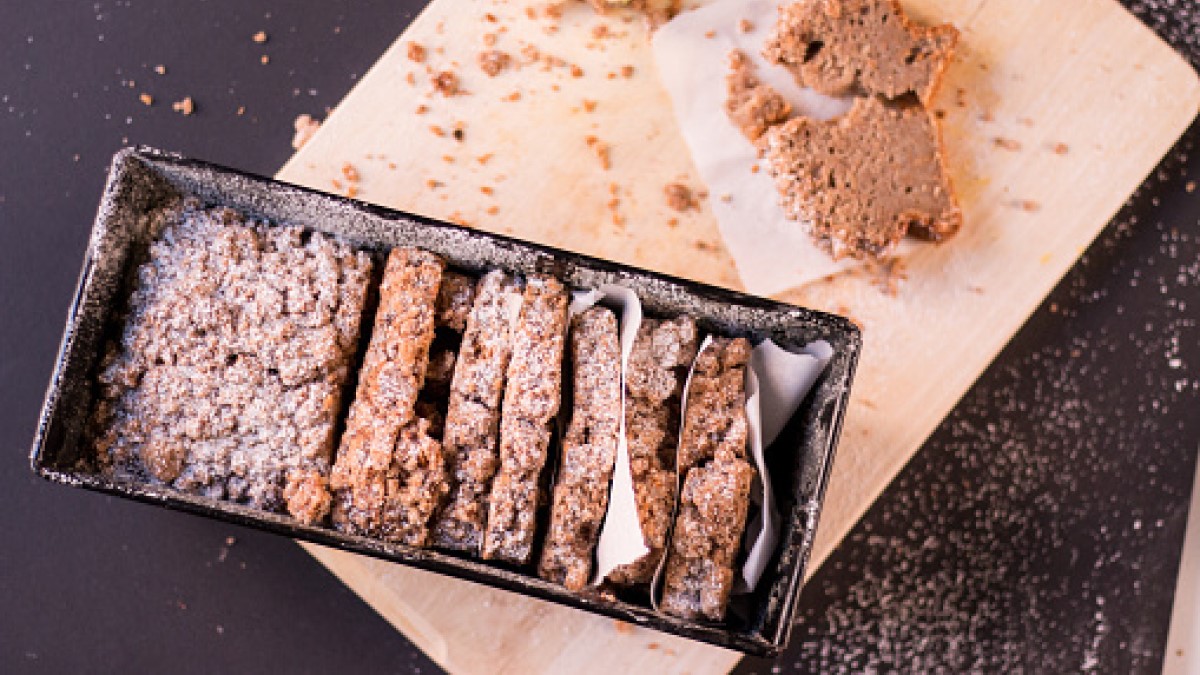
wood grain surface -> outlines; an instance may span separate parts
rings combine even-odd
[[[904,5],[922,21],[953,21],[964,37],[935,107],[945,113],[943,130],[951,169],[966,214],[963,232],[947,244],[923,247],[906,260],[907,281],[891,296],[865,274],[845,275],[782,294],[781,299],[849,315],[864,327],[865,347],[817,538],[811,572],[822,562],[1195,117],[1200,103],[1200,81],[1184,61],[1113,0],[909,0]],[[662,186],[675,180],[702,189],[656,76],[644,25],[617,15],[598,17],[584,4],[567,4],[560,18],[546,14],[543,3],[434,0],[327,119],[319,132],[279,172],[280,179],[341,193],[354,186],[357,198],[715,284],[740,287],[707,208],[682,214],[667,208]],[[737,661],[738,654],[517,595],[338,551],[308,545],[307,549],[439,664],[454,672],[725,672]],[[478,54],[491,47],[513,55],[513,66],[491,78],[478,67]],[[450,97],[434,92],[433,74],[456,72],[463,92]],[[425,63],[410,60],[410,42],[425,47]]]

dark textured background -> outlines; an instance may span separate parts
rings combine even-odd
[[[290,154],[291,120],[302,111],[322,118],[404,27],[422,3],[387,0],[287,3],[230,1],[20,2],[6,2],[0,33],[0,447],[0,491],[8,505],[0,515],[0,672],[134,671],[432,672],[437,668],[297,547],[283,538],[41,482],[27,470],[26,453],[109,158],[123,144],[149,144],[263,174],[272,174]],[[1161,664],[1200,431],[1196,367],[1200,362],[1200,193],[1193,192],[1200,162],[1187,156],[1200,131],[1194,128],[992,366],[804,592],[790,652],[775,662],[746,662],[742,671],[927,670],[1157,672]],[[1200,18],[1186,1],[1130,2],[1140,16],[1198,63]],[[191,95],[197,112],[186,118],[171,111],[170,102]],[[265,46],[249,39],[259,29],[271,35]],[[141,91],[155,96],[151,108],[137,101]]]

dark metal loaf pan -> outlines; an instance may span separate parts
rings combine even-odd
[[[756,655],[775,655],[785,647],[810,551],[861,344],[860,332],[848,319],[366,204],[150,149],[124,150],[115,155],[94,226],[33,444],[30,464],[46,479],[199,514],[471,580]],[[497,267],[515,272],[550,272],[577,288],[617,282],[637,290],[649,314],[693,316],[705,331],[772,339],[785,347],[798,348],[818,338],[831,343],[836,356],[769,454],[768,462],[784,519],[781,543],[756,592],[736,600],[723,624],[692,623],[657,613],[646,606],[626,600],[574,594],[524,571],[432,550],[416,549],[299,524],[286,517],[146,483],[111,480],[92,471],[83,436],[91,409],[96,365],[106,339],[120,329],[118,316],[131,290],[132,270],[145,254],[148,236],[140,214],[181,193],[278,223],[295,224],[339,236],[357,246],[380,253],[398,245],[416,245],[445,256],[452,266],[475,271]]]

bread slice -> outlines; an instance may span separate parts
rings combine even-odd
[[[661,609],[680,618],[722,620],[733,585],[735,563],[749,507],[749,493],[756,470],[746,461],[748,430],[745,408],[745,369],[752,349],[745,338],[716,338],[697,356],[689,386],[678,455],[679,470],[683,483],[667,561]]]
[[[704,619],[720,622],[724,617],[735,578],[734,568],[747,516],[750,490],[756,471],[747,461],[726,450],[721,450],[713,460],[688,472],[682,491],[666,570],[660,610],[688,620]]]
[[[614,313],[605,307],[595,306],[573,318],[570,340],[573,374],[572,416],[562,444],[560,464],[553,492],[550,523],[537,570],[541,577],[572,590],[581,590],[587,585],[592,566],[592,558],[608,503],[610,482],[616,457],[621,411],[620,373],[621,369],[618,324]]]
[[[505,376],[512,353],[513,337],[522,302],[522,293],[515,279],[501,270],[492,270],[480,280],[466,325],[451,384],[443,438],[444,451],[452,472],[451,496],[445,508],[437,517],[433,537],[436,546],[475,553],[480,549],[487,512],[487,498],[497,466],[500,411]]]
[[[949,23],[929,28],[912,24],[896,0],[801,0],[781,8],[776,25],[764,48],[766,58],[789,68],[800,84],[832,96],[855,95],[880,95],[891,99],[913,93],[924,102],[930,101],[940,84],[942,75],[958,39],[958,31]]]
[[[726,111],[732,121],[749,140],[755,141],[771,126],[787,121],[793,108],[776,90],[760,82],[754,71],[754,65],[741,50],[732,50],[728,56],[730,71],[726,77],[727,92]]]
[[[527,278],[520,318],[514,339],[513,354],[509,364],[500,425],[500,467],[492,484],[481,557],[522,565],[531,559],[536,524],[539,485],[551,438],[551,428],[560,406],[562,365],[567,324],[568,292],[561,282],[549,276],[537,275]]]
[[[389,254],[372,334],[330,481],[333,494],[333,524],[342,531],[418,546],[428,544],[429,522],[448,490],[440,443],[428,436],[428,422],[416,416],[416,402],[425,377],[434,330],[435,303],[445,263],[437,255],[414,248],[396,248]]]
[[[697,326],[689,316],[669,320],[644,319],[632,346],[626,374],[625,420],[635,501],[643,536],[650,552],[636,562],[618,567],[609,574],[608,580],[619,585],[645,584],[651,581],[667,545],[677,487],[676,458],[679,434],[680,400],[688,369],[695,357],[697,346]]]
[[[944,168],[939,131],[922,105],[888,103],[877,97],[857,99],[848,114],[824,122],[798,117],[768,130],[758,142],[770,174],[775,180],[787,217],[811,224],[813,236],[836,257],[872,258],[887,254],[907,232],[934,241],[952,236],[959,228],[963,218]]]

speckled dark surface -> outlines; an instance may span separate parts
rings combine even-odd
[[[0,146],[6,151],[0,177],[0,480],[9,507],[0,512],[0,525],[10,538],[0,552],[0,666],[3,672],[136,671],[435,672],[435,667],[289,540],[45,483],[28,472],[26,455],[109,156],[126,142],[157,145],[259,173],[273,173],[290,153],[291,119],[334,105],[407,23],[420,2],[245,3],[232,0],[74,3],[7,3],[0,31]],[[1196,367],[1200,359],[1200,193],[1186,190],[1200,175],[1191,145],[1200,137],[1198,126],[1095,244],[802,594],[799,623],[787,655],[774,662],[746,662],[743,672],[901,670],[1074,672],[1157,672],[1162,658],[1200,431]],[[1149,24],[1200,63],[1200,16],[1188,0],[1130,2]],[[169,102],[193,96],[197,112],[188,119],[170,111]],[[265,46],[249,40],[258,29],[271,35]],[[156,99],[148,109],[136,97],[145,90]]]

